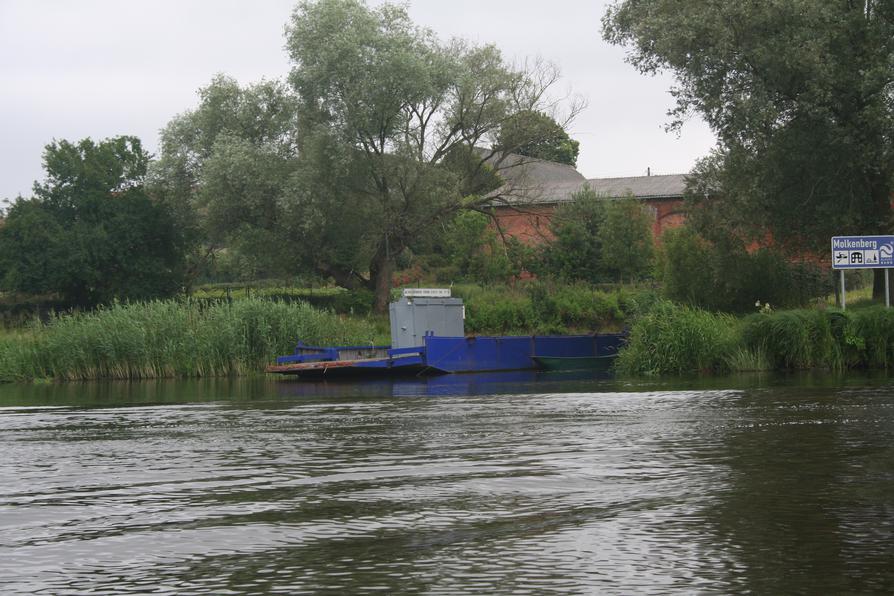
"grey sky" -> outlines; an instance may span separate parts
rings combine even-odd
[[[0,0],[0,199],[30,194],[33,181],[42,178],[41,148],[54,139],[103,138],[123,134],[138,135],[151,152],[157,148],[158,132],[174,115],[197,105],[197,90],[208,83],[215,73],[226,73],[245,83],[285,76],[290,66],[283,48],[283,29],[296,0],[157,0],[150,2],[114,0]],[[672,100],[669,95],[670,77],[643,77],[624,61],[624,52],[603,42],[598,30],[607,1],[554,0],[550,2],[523,0],[416,0],[409,5],[413,20],[436,31],[442,39],[459,36],[481,43],[495,43],[510,60],[538,56],[556,63],[562,70],[561,92],[568,88],[587,97],[589,106],[572,125],[571,135],[582,143],[578,169],[587,177],[642,175],[650,167],[653,173],[684,173],[714,145],[714,137],[699,119],[686,124],[679,138],[663,129]]]

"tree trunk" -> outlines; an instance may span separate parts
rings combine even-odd
[[[363,287],[369,282],[352,271],[347,271],[342,269],[325,266],[317,266],[318,273],[331,277],[339,287],[349,290],[355,290]]]
[[[394,264],[392,259],[384,255],[377,255],[375,258],[371,267],[370,275],[375,297],[374,308],[374,312],[384,314],[388,312],[392,282],[392,276],[394,269]]]
[[[892,190],[884,177],[878,177],[872,187],[872,200],[878,213],[876,217],[880,228],[876,233],[883,235],[890,234]],[[885,273],[883,269],[874,269],[873,274],[873,286],[872,297],[875,302],[885,303]],[[889,273],[889,294],[890,302],[894,305],[894,274]]]

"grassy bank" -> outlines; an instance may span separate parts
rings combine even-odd
[[[119,379],[237,375],[258,372],[277,355],[291,352],[297,339],[321,345],[389,343],[388,317],[362,316],[363,309],[350,307],[352,302],[361,304],[369,298],[365,294],[314,290],[318,296],[339,298],[353,315],[334,314],[330,307],[319,309],[304,301],[303,290],[273,287],[264,289],[229,288],[211,288],[190,301],[160,301],[138,304],[118,304],[88,313],[51,316],[48,321],[0,332],[0,381]],[[623,288],[610,292],[583,285],[551,285],[531,283],[514,287],[465,285],[454,287],[454,295],[464,298],[467,309],[466,332],[481,334],[588,333],[597,330],[617,330],[626,326],[636,313],[646,310],[656,300],[652,291]]]
[[[894,365],[894,311],[878,306],[849,311],[804,309],[753,314],[743,318],[715,314],[702,310],[662,301],[633,325],[629,344],[619,358],[618,371],[626,374],[641,375],[680,374],[702,372],[732,372],[762,370],[787,370],[818,369],[841,370],[854,368],[873,369],[886,369]]]
[[[675,375],[709,371],[718,373],[761,370],[887,368],[894,365],[894,311],[875,306],[857,309],[795,310],[758,313],[744,317],[717,314],[657,299],[654,291],[621,287],[612,292],[583,285],[552,286],[538,282],[511,287],[464,285],[454,287],[454,295],[462,297],[467,307],[466,332],[480,334],[587,333],[598,330],[614,331],[631,326],[631,339],[618,361],[618,372],[633,375]],[[237,375],[256,373],[277,356],[291,351],[297,339],[323,345],[389,343],[387,317],[347,316],[319,309],[297,299],[290,301],[256,297],[221,300],[160,301],[141,304],[119,304],[82,314],[52,316],[48,321],[0,332],[0,381],[116,379]]]
[[[297,339],[320,344],[355,344],[388,343],[387,332],[382,325],[364,318],[349,318],[316,309],[302,302],[286,303],[257,299],[243,299],[230,302],[203,303],[172,301],[115,305],[89,313],[53,317],[46,323],[36,323],[24,329],[0,335],[0,381],[47,379],[70,380],[216,376],[257,372],[277,355],[291,352]]]
[[[466,330],[471,333],[486,334],[534,334],[589,333],[597,330],[614,331],[622,329],[641,312],[647,311],[656,300],[655,293],[650,290],[619,287],[611,291],[600,290],[584,284],[560,285],[533,282],[512,287],[497,286],[458,285],[453,288],[454,295],[463,298],[466,308]]]

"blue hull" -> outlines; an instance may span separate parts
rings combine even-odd
[[[497,371],[527,370],[540,368],[536,358],[592,358],[616,355],[626,338],[626,334],[605,334],[569,336],[496,336],[446,337],[425,335],[423,347],[392,349],[385,347],[341,347],[319,348],[299,343],[294,354],[277,358],[277,363],[268,367],[268,372],[309,378],[327,376],[363,376],[411,374],[415,375]]]

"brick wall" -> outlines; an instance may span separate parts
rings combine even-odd
[[[508,236],[514,237],[526,245],[534,245],[542,243],[552,237],[549,228],[549,221],[555,210],[556,205],[539,205],[527,207],[495,207],[494,214],[500,229]],[[654,221],[652,228],[653,236],[657,241],[664,230],[682,225],[686,218],[683,212],[683,200],[679,198],[667,199],[641,199],[653,215]]]

